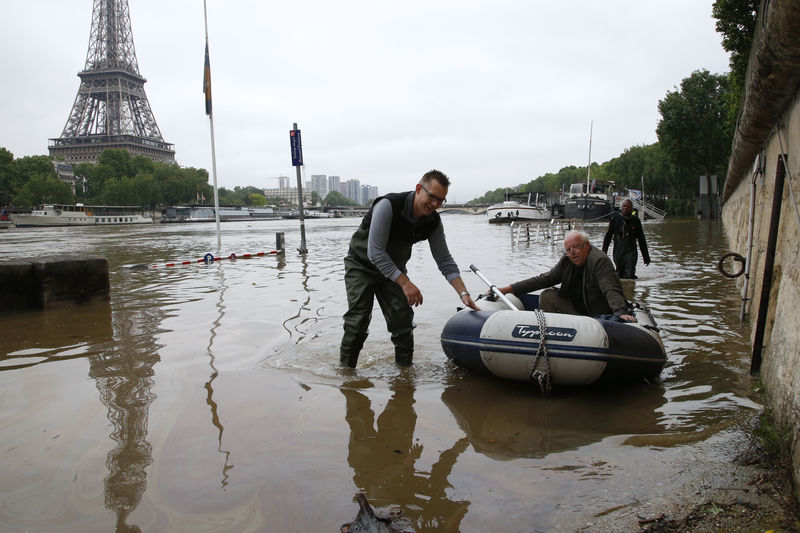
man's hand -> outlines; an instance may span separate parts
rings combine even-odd
[[[480,309],[472,299],[469,293],[465,294],[461,297],[461,301],[470,308],[474,310],[479,311]]]
[[[413,284],[407,276],[403,274],[397,278],[396,282],[400,285],[407,299],[408,304],[411,306],[417,306],[423,304],[423,298],[421,292],[415,284]]]
[[[625,315],[619,315],[619,317],[623,320],[627,322],[637,322],[637,321],[635,317],[631,315],[623,314]]]

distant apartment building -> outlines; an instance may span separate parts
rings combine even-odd
[[[336,191],[341,193],[340,187],[341,181],[339,176],[328,176],[328,186],[327,190],[330,192]]]
[[[362,203],[361,190],[360,180],[356,179],[349,179],[344,183],[345,191],[344,196],[358,203]]]
[[[312,175],[311,177],[310,184],[308,188],[313,192],[317,193],[320,199],[324,199],[329,192],[328,187],[328,180],[326,175]]]
[[[287,176],[279,176],[278,179],[279,180],[278,187],[282,189],[286,189],[289,188],[289,177]]]
[[[367,206],[371,204],[378,196],[378,187],[370,185],[363,185],[361,188],[361,204]]]
[[[75,194],[76,190],[74,169],[71,164],[60,161],[52,161],[55,170],[58,178],[69,186],[73,195]]]
[[[268,199],[276,198],[281,200],[281,202],[287,205],[297,205],[298,201],[298,193],[296,187],[281,187],[279,188],[268,188],[264,189],[264,196]],[[311,191],[304,187],[303,192],[303,201],[304,205],[311,205]]]

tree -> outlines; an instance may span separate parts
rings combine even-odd
[[[109,167],[110,173],[113,177],[130,177],[134,175],[132,171],[132,159],[130,154],[127,150],[121,149],[107,149],[102,152],[98,158],[98,167],[103,166]]]
[[[682,80],[680,89],[669,93],[657,104],[662,117],[656,129],[660,146],[670,165],[673,178],[672,189],[685,199],[687,193],[695,194],[697,175],[724,175],[729,155],[733,132],[725,120],[725,97],[728,87],[728,77],[712,74],[703,69]]]
[[[712,7],[712,15],[717,21],[715,26],[717,31],[723,36],[722,41],[723,48],[730,53],[730,91],[726,99],[728,127],[735,125],[746,82],[746,72],[753,40],[759,0],[716,0]]]
[[[636,146],[628,148],[619,156],[610,160],[603,164],[618,190],[627,189],[641,189],[643,180],[645,192],[649,195],[665,196],[669,194],[669,182],[670,170],[658,142],[644,146]]]
[[[251,193],[248,197],[248,201],[249,201],[248,205],[255,206],[262,206],[266,205],[266,199],[263,194],[255,193]]]
[[[743,89],[749,55],[753,40],[759,2],[758,0],[716,0],[712,7],[712,15],[717,21],[715,25],[716,30],[722,35],[722,47],[731,54],[730,58],[731,78],[735,85]]]
[[[324,202],[329,206],[360,206],[360,204],[350,199],[343,196],[340,192],[336,191],[330,191],[326,196]]]
[[[14,164],[14,157],[11,152],[4,148],[0,148],[0,206],[6,206],[19,187],[19,178],[16,166]]]
[[[21,189],[14,197],[14,203],[18,206],[34,207],[43,204],[70,204],[75,202],[69,185],[54,177],[39,175],[35,175],[25,183]]]

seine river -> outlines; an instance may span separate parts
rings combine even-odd
[[[632,523],[660,505],[682,505],[685,493],[698,491],[717,464],[731,460],[739,427],[759,409],[749,368],[749,331],[739,323],[739,296],[733,282],[716,272],[716,261],[728,248],[719,222],[686,218],[644,223],[653,263],[638,266],[639,280],[625,282],[628,295],[649,304],[661,330],[669,361],[658,382],[606,389],[557,389],[544,398],[536,386],[473,375],[447,364],[438,337],[460,300],[438,272],[426,244],[417,245],[408,272],[423,293],[425,303],[416,310],[416,352],[412,369],[396,368],[382,316],[376,308],[370,336],[355,371],[339,369],[338,352],[345,301],[342,260],[358,218],[306,220],[307,255],[301,256],[298,220],[222,223],[222,256],[274,251],[277,232],[285,233],[287,253],[199,265],[196,261],[217,248],[214,223],[96,228],[13,228],[0,232],[0,258],[9,259],[48,255],[99,255],[109,259],[111,282],[111,303],[55,311],[0,315],[0,531],[56,532],[270,531],[333,532],[357,514],[354,492],[364,491],[375,507],[396,507],[416,531],[487,532],[572,531]],[[509,226],[490,226],[483,215],[443,215],[450,249],[473,296],[487,289],[468,268],[472,262],[497,285],[516,281],[551,267],[562,252],[547,242],[513,243]],[[601,245],[605,223],[586,226],[594,245]],[[133,263],[150,266],[140,270],[123,268]],[[190,260],[193,264],[168,267],[168,263]]]

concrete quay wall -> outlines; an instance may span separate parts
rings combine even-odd
[[[754,200],[749,286],[743,296],[749,299],[746,318],[752,327],[753,336],[751,346],[753,353],[761,355],[760,365],[755,369],[763,383],[768,404],[780,423],[793,427],[792,455],[795,480],[800,484],[800,207],[800,68],[800,36],[792,27],[800,16],[800,0],[774,0],[762,4],[750,56],[745,94],[733,143],[731,159],[723,193],[722,220],[731,250],[747,257],[751,194]],[[770,231],[774,232],[774,254],[769,251]],[[736,279],[740,290],[745,286],[745,275]],[[786,153],[786,167],[779,156]],[[778,193],[781,180],[783,174],[783,189]]]
[[[108,261],[104,258],[96,256],[60,256],[56,257],[39,257],[27,260],[0,261],[0,312],[10,312],[43,309],[101,300],[109,300],[110,289]]]

